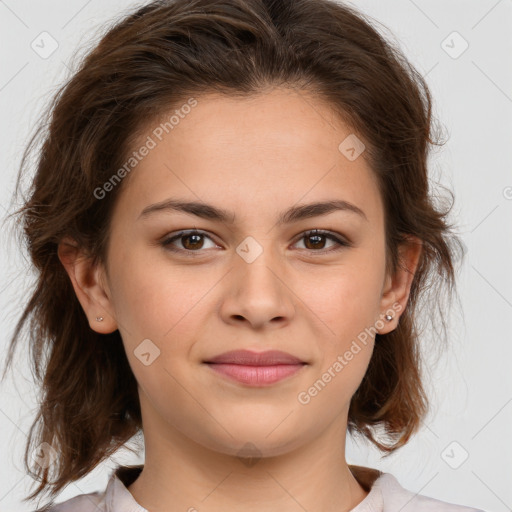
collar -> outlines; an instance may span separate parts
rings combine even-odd
[[[127,488],[139,477],[144,465],[136,465],[134,466],[118,466],[112,473],[109,479],[105,493],[105,498],[106,512],[148,512],[148,510],[142,507],[135,499]],[[349,512],[381,512],[383,509],[383,494],[381,488],[384,479],[388,478],[394,479],[392,475],[384,473],[376,469],[354,465],[349,465],[350,470],[356,479],[365,490],[369,493],[364,500]]]
[[[109,479],[105,493],[105,508],[106,512],[149,512],[139,504],[127,488],[130,484],[134,482],[143,469],[143,465],[137,465],[135,466],[119,466],[113,471]]]

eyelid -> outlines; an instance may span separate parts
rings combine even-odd
[[[345,248],[352,247],[353,243],[344,236],[334,231],[315,228],[303,231],[295,238],[292,245],[295,245],[299,241],[308,236],[317,235],[322,235],[336,243],[337,247],[333,248],[316,250],[306,249],[301,249],[302,251],[306,251],[311,254],[315,254],[320,255],[338,251]],[[172,247],[172,242],[179,239],[184,236],[198,234],[210,239],[212,242],[216,243],[210,235],[205,231],[195,228],[191,228],[175,232],[175,234],[166,235],[160,243],[164,248],[172,252],[195,256],[201,255],[202,250],[200,249],[196,251],[176,248]]]
[[[210,239],[212,242],[216,243],[208,233],[199,229],[192,228],[179,231],[174,234],[166,235],[160,243],[164,248],[172,252],[190,255],[195,256],[201,254],[201,250],[193,251],[184,249],[176,248],[172,247],[172,242],[179,239],[184,236],[198,234]]]
[[[307,257],[318,258],[334,254],[338,254],[339,252],[347,249],[353,247],[353,243],[344,236],[334,231],[314,228],[316,229],[305,230],[299,235],[293,243],[293,245],[305,238],[309,236],[318,235],[324,236],[325,238],[329,239],[335,243],[333,247],[317,250],[304,248],[298,249],[302,254],[306,253]]]

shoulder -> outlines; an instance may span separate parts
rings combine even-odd
[[[63,502],[55,504],[46,511],[44,512],[103,512],[106,510],[104,506],[104,500],[105,492],[100,492],[99,491],[90,493],[78,495]],[[38,510],[32,512],[40,512],[39,508]]]
[[[105,490],[81,494],[59,503],[53,504],[49,509],[38,509],[32,512],[107,512],[106,501],[107,491],[111,488],[112,476]]]
[[[111,472],[108,482],[104,490],[79,495],[65,501],[53,505],[48,510],[40,509],[32,512],[138,512],[148,512],[137,503],[126,487],[136,478],[142,469],[141,465],[135,466],[121,466]]]
[[[380,473],[380,475],[374,482],[372,488],[380,491],[382,495],[383,506],[383,512],[394,512],[399,509],[402,512],[486,512],[479,509],[461,505],[446,502],[433,498],[417,494],[402,487],[398,480],[391,473]]]

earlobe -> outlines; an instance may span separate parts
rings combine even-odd
[[[117,325],[110,298],[110,293],[103,278],[103,269],[97,265],[93,265],[91,258],[84,253],[73,239],[66,237],[58,245],[58,256],[70,279],[78,299],[88,319],[91,329],[102,334],[107,334],[117,330]]]
[[[400,316],[405,309],[408,301],[413,280],[420,261],[423,245],[422,240],[415,236],[409,235],[406,242],[402,243],[399,248],[399,255],[400,263],[398,268],[393,276],[386,276],[386,282],[383,291],[381,301],[381,316],[385,319],[383,328],[378,330],[379,334],[386,334],[392,331],[397,327]]]

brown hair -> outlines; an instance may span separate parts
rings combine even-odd
[[[34,374],[42,390],[40,408],[31,428],[24,459],[27,470],[41,482],[28,500],[47,490],[53,498],[65,485],[84,476],[141,430],[141,416],[136,381],[131,371],[118,330],[105,336],[92,331],[57,254],[57,246],[64,236],[73,237],[95,262],[105,261],[111,213],[123,183],[98,200],[95,193],[122,166],[140,129],[188,97],[213,92],[244,97],[280,85],[310,92],[327,101],[367,146],[364,156],[375,173],[385,206],[386,264],[391,273],[401,264],[397,247],[411,234],[423,241],[423,250],[410,291],[408,304],[396,329],[385,335],[377,334],[374,352],[367,371],[349,406],[348,431],[366,437],[387,455],[405,444],[419,427],[428,410],[428,400],[422,384],[418,308],[422,299],[432,292],[429,308],[439,307],[431,316],[443,319],[443,307],[438,299],[441,290],[454,291],[454,248],[463,248],[446,219],[451,208],[436,207],[429,185],[427,160],[431,144],[442,145],[432,135],[431,97],[424,79],[405,59],[399,48],[384,38],[363,14],[331,0],[156,0],[144,6],[112,25],[53,99],[23,155],[16,188],[18,193],[23,170],[38,140],[42,140],[30,193],[18,211],[26,245],[37,272],[37,282],[12,336],[6,368],[10,365],[14,349],[26,328]],[[30,448],[46,441],[58,451],[58,459],[49,468],[28,467]],[[389,443],[375,432],[380,426]]]

